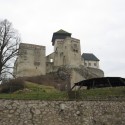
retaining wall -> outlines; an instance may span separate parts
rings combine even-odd
[[[26,100],[0,100],[0,125],[125,125],[125,101],[54,101]]]

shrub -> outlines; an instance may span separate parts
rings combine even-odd
[[[18,90],[24,89],[25,85],[24,81],[21,79],[13,79],[5,83],[0,85],[0,93],[10,93],[14,92]]]

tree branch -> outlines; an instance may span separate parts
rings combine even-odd
[[[4,20],[0,22],[0,79],[1,79],[3,74],[8,74],[8,73],[12,75],[12,74],[10,71],[6,71],[9,69],[14,67],[11,65],[9,65],[9,61],[10,63],[14,57],[16,57],[18,53],[18,49],[20,41],[19,35],[18,34],[15,29],[12,28],[12,25],[8,20]],[[12,63],[14,63],[13,61]]]

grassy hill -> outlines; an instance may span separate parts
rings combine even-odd
[[[66,97],[66,92],[61,92],[53,87],[51,86],[40,85],[35,83],[29,82],[26,81],[24,85],[24,88],[11,93],[1,93],[0,95],[0,99],[35,99],[50,100],[62,100],[64,99],[65,101]]]
[[[37,100],[35,99],[44,100],[107,100],[120,99],[125,100],[125,87],[121,87],[107,88],[102,88],[86,90],[73,91],[69,92],[64,91],[60,91],[56,89],[52,86],[47,86],[25,81],[24,85],[23,83],[23,88],[16,90],[10,93],[5,93],[5,92],[0,94],[0,99],[32,99]],[[13,89],[9,86],[10,88],[7,89]],[[1,90],[1,85],[0,88]]]
[[[18,79],[12,80],[8,83],[7,83],[0,85],[0,99],[31,99],[50,100],[99,100],[97,99],[102,100],[108,99],[106,100],[115,99],[124,99],[125,101],[125,87],[119,87],[105,88],[101,88],[86,90],[72,91],[68,92],[64,91],[59,91],[64,89],[60,89],[56,86],[57,84],[57,83],[62,85],[62,86],[66,84],[66,83],[59,79],[58,79],[57,75],[53,74],[49,74],[49,75],[45,77],[43,76],[39,77],[41,76],[25,79]]]

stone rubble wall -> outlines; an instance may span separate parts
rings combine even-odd
[[[75,101],[50,101],[30,100],[0,100],[0,125],[125,125],[125,101]]]

